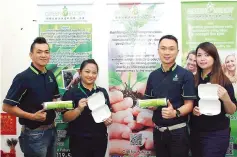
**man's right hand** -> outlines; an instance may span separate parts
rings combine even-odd
[[[46,116],[47,114],[44,109],[37,111],[36,113],[32,114],[32,120],[34,121],[38,121],[42,122],[46,120]]]

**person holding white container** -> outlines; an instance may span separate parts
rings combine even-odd
[[[108,139],[107,132],[107,126],[112,123],[112,119],[113,118],[109,117],[98,123],[93,114],[93,111],[91,111],[90,102],[89,102],[92,95],[96,93],[102,93],[104,97],[105,104],[101,104],[110,107],[110,103],[109,98],[107,91],[103,88],[96,86],[95,82],[98,75],[98,65],[93,59],[89,59],[82,62],[80,69],[80,75],[81,79],[77,87],[70,88],[68,91],[66,91],[61,100],[72,100],[75,105],[73,110],[69,110],[63,113],[63,119],[65,122],[69,122],[68,134],[70,137],[69,145],[72,157],[84,157],[88,156],[93,157],[104,157],[106,152]]]
[[[191,145],[192,157],[225,157],[225,155],[229,145],[230,131],[230,121],[226,114],[233,114],[236,110],[236,100],[234,96],[234,90],[232,85],[229,79],[227,78],[222,70],[219,55],[215,45],[209,42],[203,42],[196,47],[197,63],[197,72],[195,76],[195,84],[197,91],[198,99],[194,103],[195,106],[193,110],[193,114],[190,121],[190,139]],[[206,84],[206,88],[212,88],[212,91],[217,85],[217,89],[212,92],[205,93],[198,91],[204,87],[203,85],[203,84],[212,83],[209,87]],[[212,105],[220,106],[220,111],[217,113],[214,111],[205,112],[205,108],[209,107]],[[205,95],[209,95],[213,98],[217,97],[216,100],[211,101],[206,98]],[[203,104],[205,101],[201,101],[204,97],[207,104]],[[200,96],[202,98],[200,101]]]

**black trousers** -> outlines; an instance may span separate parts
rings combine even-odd
[[[106,136],[94,137],[85,137],[71,136],[70,138],[69,145],[72,156],[73,157],[104,157],[106,152],[108,140],[107,136],[105,135]]]
[[[207,132],[198,132],[193,130],[192,129],[190,134],[191,144],[192,157],[225,157],[225,155],[229,146],[230,133],[230,129],[228,127],[227,129],[215,131]]]
[[[156,153],[156,157],[188,157],[189,151],[189,135],[187,126],[182,128],[170,131],[168,130],[164,131],[166,132],[161,132],[155,128],[154,129],[153,137],[154,139],[154,144]]]

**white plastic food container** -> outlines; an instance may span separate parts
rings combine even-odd
[[[103,121],[111,116],[111,113],[109,108],[107,104],[105,104],[105,100],[104,96],[102,92],[97,92],[99,93],[95,93],[89,97],[88,98],[88,106],[91,111],[92,109],[92,115],[96,123],[100,123],[103,122]]]
[[[198,87],[198,94],[200,98],[199,102],[198,102],[200,113],[208,116],[212,116],[220,114],[221,110],[221,103],[217,94],[218,89],[218,85],[217,84],[213,84],[207,83],[209,84],[200,84]]]

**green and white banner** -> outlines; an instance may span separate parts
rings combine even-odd
[[[236,65],[237,43],[237,29],[236,25],[237,23],[237,1],[207,1],[197,2],[191,1],[193,2],[182,2],[181,6],[182,12],[182,45],[183,51],[182,64],[185,65],[186,63],[187,53],[192,50],[195,50],[199,43],[206,41],[211,42],[215,44],[217,48],[222,62],[222,66],[225,73],[230,79],[233,84],[235,89],[235,93],[237,94],[237,74],[236,70],[237,64]],[[237,112],[233,115],[229,116],[231,120],[231,134],[230,145],[226,156],[233,157],[237,157]]]
[[[227,54],[235,53],[236,49],[236,34],[237,6],[237,2],[229,2],[223,1],[221,2],[183,2],[181,6],[182,14],[182,40],[183,58],[187,57],[186,56],[188,51],[195,49],[199,43],[206,41],[214,43],[218,49],[222,59],[224,59]]]
[[[109,92],[112,109],[114,114],[113,118],[113,122],[109,128],[109,154],[111,157],[116,156],[146,156],[148,157],[155,156],[153,140],[153,129],[154,125],[152,121],[152,116],[153,112],[147,109],[138,108],[137,101],[142,98],[146,87],[146,83],[149,73],[159,67],[160,63],[157,51],[158,42],[163,33],[164,25],[161,20],[164,14],[164,3],[147,3],[143,4],[137,3],[127,3],[125,4],[108,4],[107,7],[110,13],[111,17],[110,21],[108,58],[109,66]]]
[[[56,78],[59,88],[60,93],[62,96],[65,91],[78,83],[79,77],[78,70],[82,61],[92,57],[92,30],[91,11],[92,5],[83,5],[77,4],[79,5],[45,5],[39,6],[40,16],[39,35],[45,37],[49,43],[51,56],[50,62],[47,66],[47,69],[52,71]],[[61,114],[57,112],[56,123],[58,136],[57,145],[57,157],[71,157],[69,146],[69,139],[66,133],[67,123],[63,123]]]

